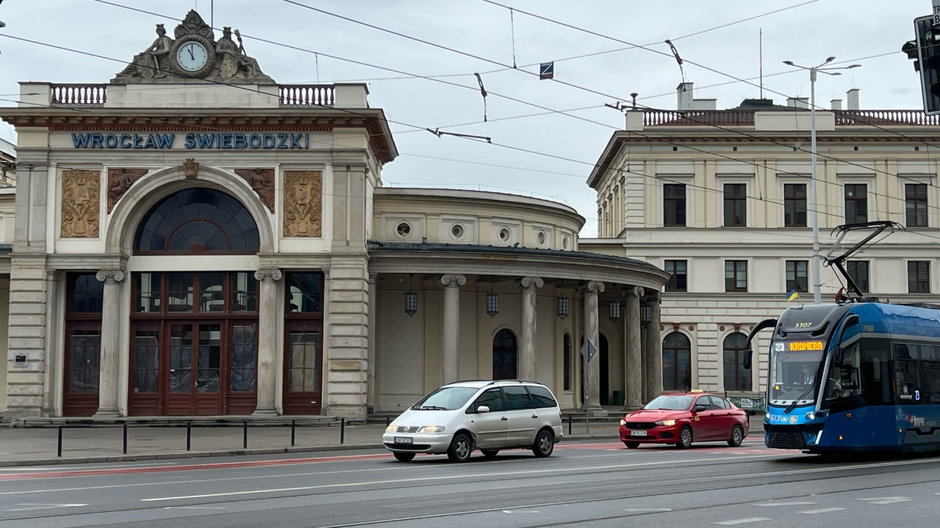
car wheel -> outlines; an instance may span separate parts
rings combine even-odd
[[[456,462],[464,462],[469,460],[473,447],[471,438],[466,433],[458,433],[453,438],[447,453],[449,460]]]
[[[738,447],[742,444],[744,436],[743,428],[739,425],[735,425],[732,430],[730,438],[728,440],[728,445],[732,447]]]
[[[552,454],[554,447],[554,437],[553,433],[546,429],[542,429],[537,434],[533,445],[532,450],[536,457],[547,457]]]
[[[394,452],[394,456],[398,461],[405,462],[409,462],[415,458],[415,453],[411,452]]]
[[[482,449],[481,451],[484,456],[488,458],[492,458],[496,456],[499,452],[499,450],[497,449]]]
[[[679,435],[679,439],[676,445],[677,448],[684,449],[688,448],[691,446],[693,439],[693,433],[691,427],[685,425],[680,431]]]
[[[626,447],[630,449],[635,449],[639,447],[639,442],[633,441],[625,441],[623,442]]]

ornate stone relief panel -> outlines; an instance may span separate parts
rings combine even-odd
[[[284,220],[283,233],[285,237],[320,237],[322,229],[322,171],[286,171],[284,181]]]
[[[251,187],[257,194],[264,205],[268,208],[272,214],[275,210],[275,204],[274,181],[275,172],[273,168],[257,168],[253,169],[236,169],[235,172],[247,181]]]
[[[67,170],[62,172],[61,234],[62,238],[97,238],[99,233],[100,175],[100,171],[94,170]]]
[[[109,168],[108,171],[108,195],[107,212],[110,213],[117,202],[135,181],[147,173],[148,169]]]

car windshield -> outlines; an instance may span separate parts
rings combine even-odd
[[[472,387],[442,387],[428,395],[413,406],[411,410],[454,410],[463,407],[476,392],[480,389]]]
[[[650,410],[687,410],[691,405],[693,398],[692,396],[659,396],[647,404],[644,408]]]

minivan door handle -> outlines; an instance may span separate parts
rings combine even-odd
[[[538,415],[537,414],[533,414],[531,417],[531,418],[536,419],[538,418]]]
[[[507,421],[508,419],[507,417],[503,416],[501,419],[501,421]]]

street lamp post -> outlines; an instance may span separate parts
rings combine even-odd
[[[841,75],[841,72],[832,70],[850,69],[860,67],[860,65],[856,64],[840,67],[825,67],[836,58],[830,55],[823,63],[813,67],[805,67],[788,60],[783,62],[787,65],[810,71],[811,95],[810,101],[811,119],[811,199],[813,242],[813,290],[814,304],[821,304],[821,280],[819,230],[817,190],[817,145],[816,122],[815,85],[818,72],[834,76]]]

